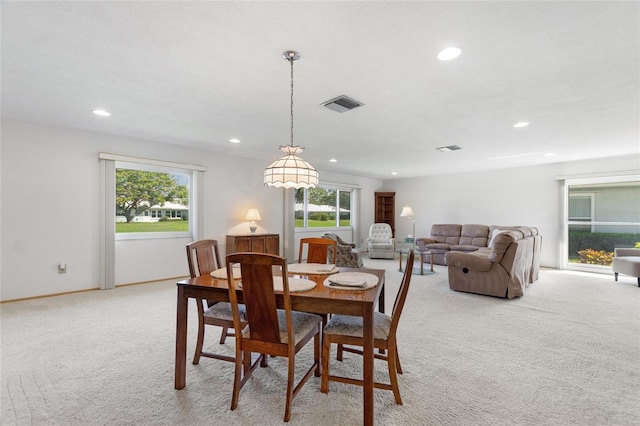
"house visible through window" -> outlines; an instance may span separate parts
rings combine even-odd
[[[189,235],[190,230],[189,213],[191,193],[191,181],[192,175],[190,170],[171,169],[161,166],[116,162],[115,175],[116,235],[145,233],[145,239],[151,232],[165,236],[176,236]],[[126,238],[134,237],[130,235]]]
[[[351,227],[352,204],[352,198],[353,190],[331,187],[319,187],[307,189],[297,189],[295,195],[295,228],[328,228]]]

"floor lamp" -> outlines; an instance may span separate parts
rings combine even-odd
[[[400,215],[400,216],[410,218],[412,222],[412,238],[414,247],[415,249],[415,238],[416,240],[415,231],[415,215],[411,207],[407,206],[404,206]]]

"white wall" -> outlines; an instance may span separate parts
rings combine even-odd
[[[554,177],[560,176],[635,170],[640,169],[640,156],[621,157],[500,170],[385,181],[383,190],[396,191],[396,233],[399,238],[411,233],[411,220],[399,217],[402,205],[410,205],[416,214],[416,237],[428,237],[432,224],[445,223],[500,225],[524,225],[537,227],[543,238],[541,261],[541,266],[558,267],[558,247],[560,226],[559,183]]]
[[[95,288],[99,288],[99,204],[100,184],[98,152],[207,166],[208,171],[204,173],[204,213],[203,236],[220,240],[223,254],[226,233],[233,233],[246,224],[244,217],[248,208],[256,207],[261,211],[260,231],[284,234],[283,191],[263,186],[263,170],[269,162],[220,155],[214,152],[137,139],[36,125],[3,119],[1,131],[0,196],[1,218],[0,301]],[[164,239],[160,240],[117,241],[116,285],[188,275],[183,239]],[[373,221],[373,194],[380,181],[335,173],[325,173],[320,169],[322,181],[361,185],[364,199],[370,204],[363,203],[361,223]],[[57,274],[57,263],[67,263],[67,274]],[[274,158],[279,155],[274,146]]]

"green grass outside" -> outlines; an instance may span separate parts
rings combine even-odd
[[[174,221],[158,222],[141,222],[121,223],[123,222],[116,223],[116,233],[126,233],[149,232],[184,232],[189,231],[189,221],[175,220]]]
[[[330,221],[308,220],[308,228],[319,227],[335,227],[335,221]],[[304,228],[304,221],[301,219],[295,219],[295,228]],[[340,227],[347,227],[351,225],[350,220],[346,219],[344,220],[340,220]]]

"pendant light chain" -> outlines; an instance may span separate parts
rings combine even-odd
[[[291,71],[291,85],[290,104],[291,126],[290,124],[291,136],[291,146],[293,146],[294,137],[293,116],[293,108],[294,100],[293,96],[294,84],[294,76],[293,71],[294,61],[293,57],[288,60],[290,61]]]

